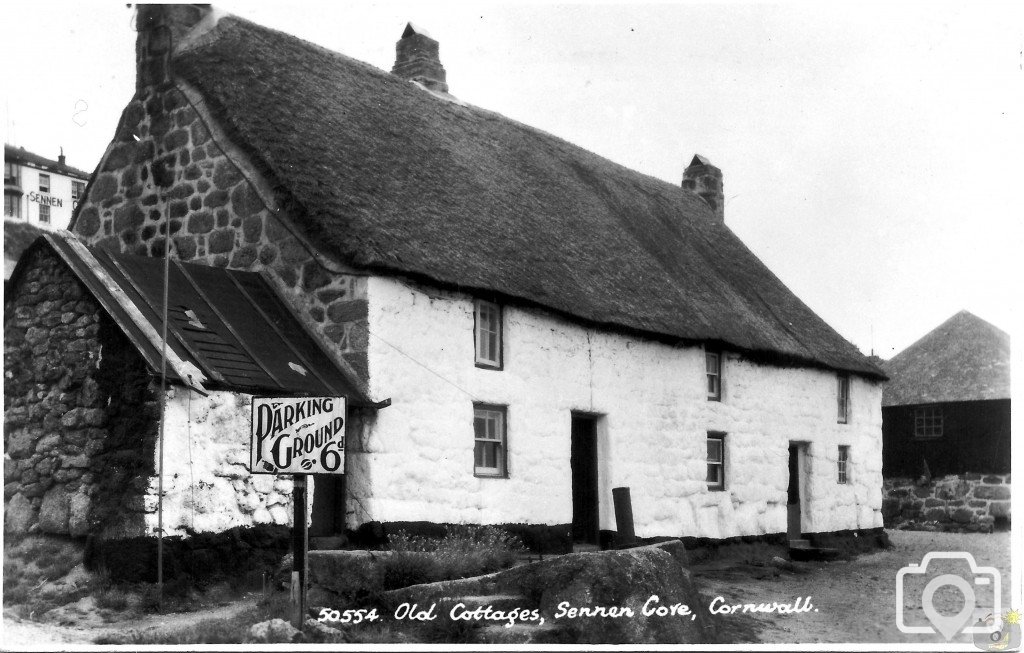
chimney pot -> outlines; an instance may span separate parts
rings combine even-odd
[[[696,153],[689,166],[685,169],[681,188],[697,193],[710,207],[719,221],[724,222],[724,188],[722,172],[707,159]]]
[[[446,72],[439,59],[439,43],[411,23],[408,23],[400,39],[396,44],[396,60],[391,72],[405,79],[417,82],[433,91],[447,93]]]

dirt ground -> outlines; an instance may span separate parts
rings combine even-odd
[[[702,592],[712,598],[721,594],[729,603],[791,602],[799,597],[809,596],[817,611],[786,615],[713,615],[721,628],[754,633],[757,642],[778,644],[845,643],[945,643],[947,639],[937,634],[905,634],[898,629],[896,619],[896,576],[900,568],[912,563],[920,563],[927,552],[934,551],[964,551],[972,554],[978,566],[993,566],[1001,573],[1002,611],[1022,606],[1010,603],[1010,533],[973,534],[890,531],[892,549],[862,556],[851,561],[801,563],[773,578],[751,579],[749,570],[733,569],[697,571]],[[926,625],[921,596],[926,582],[919,573],[908,577],[904,598],[905,624]],[[947,587],[934,593],[933,604],[945,616],[951,616],[964,604],[960,591]],[[934,560],[925,571],[928,580],[942,573],[966,573],[967,563],[937,565]],[[977,586],[976,599],[982,611],[993,602],[984,594],[985,586]],[[956,635],[951,642],[970,645],[972,636]]]
[[[785,564],[782,568],[741,565],[712,565],[694,570],[703,594],[709,599],[722,595],[727,604],[789,602],[807,596],[817,611],[785,615],[713,615],[729,641],[781,644],[845,643],[945,643],[941,635],[903,634],[896,626],[896,576],[901,566],[920,562],[929,551],[965,551],[973,554],[979,566],[994,566],[1002,576],[1003,610],[1022,607],[1010,601],[1010,533],[968,534],[892,531],[893,549],[865,555],[851,561],[816,562]],[[130,621],[108,622],[88,618],[93,613],[87,599],[61,609],[61,615],[49,615],[46,622],[21,619],[5,609],[0,649],[9,650],[92,643],[97,637],[130,631],[163,630],[204,618],[229,617],[255,604],[252,598],[200,612],[154,615]],[[907,624],[926,625],[920,597],[925,584],[917,574],[909,578],[904,600]],[[943,614],[954,613],[964,600],[957,592],[936,592],[933,602]],[[929,565],[928,579],[939,573],[966,573],[966,564],[940,568]],[[977,586],[978,603],[988,605],[983,586]],[[970,645],[971,637],[959,634],[952,642]]]

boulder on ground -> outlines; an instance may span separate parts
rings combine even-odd
[[[255,642],[262,643],[291,643],[301,632],[285,620],[278,618],[254,624],[250,629],[249,634],[250,638]]]

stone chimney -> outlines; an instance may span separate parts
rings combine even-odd
[[[60,152],[60,153],[58,157],[58,164],[62,166],[66,165],[66,160],[65,155],[64,155],[62,146],[61,145]]]
[[[445,93],[449,92],[446,81],[446,73],[439,59],[439,43],[411,23],[408,23],[400,39],[396,44],[396,61],[391,72],[405,79],[418,82],[430,90]]]
[[[137,72],[137,91],[150,86],[162,84],[170,80],[169,64],[171,51],[196,24],[211,11],[210,5],[200,4],[138,4],[136,18],[137,41],[136,46]]]
[[[713,165],[703,156],[696,154],[693,158],[689,166],[685,169],[682,182],[682,188],[697,193],[711,208],[719,220],[724,222],[724,189],[722,171]]]

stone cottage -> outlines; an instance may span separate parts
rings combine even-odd
[[[65,323],[52,308],[19,311],[43,291],[70,308],[72,334],[103,332],[106,311],[89,304],[93,292],[59,252],[72,248],[104,270],[143,268],[140,259],[170,254],[194,278],[198,268],[259,274],[352,394],[345,475],[314,478],[312,530],[325,534],[371,522],[522,523],[563,528],[579,543],[596,543],[614,531],[611,488],[630,487],[637,535],[719,538],[828,532],[881,527],[881,371],[792,294],[725,225],[721,170],[695,156],[678,186],[639,174],[541,131],[457,100],[447,82],[437,43],[410,25],[399,42],[392,73],[198,4],[138,7],[138,85],[70,228],[84,248],[54,237],[17,270],[8,312],[7,378],[31,351],[59,351],[102,376],[121,357],[130,362],[132,384],[124,389],[42,370],[6,398],[11,472],[4,499],[19,506],[20,528],[32,528],[54,487],[97,482],[121,449],[142,446],[127,436],[107,437],[122,420],[140,420],[152,432],[152,410],[162,399],[145,351],[153,342],[112,328],[106,341],[65,347],[31,320]],[[229,434],[245,430],[253,387],[210,376],[189,342],[179,342],[183,368],[167,392],[168,436],[178,466],[164,475],[167,531],[218,529],[284,518],[290,480],[246,473],[247,442]],[[151,435],[146,450],[130,457],[124,500],[137,511],[136,532],[152,532],[156,499]],[[203,284],[223,281],[196,282],[208,302],[182,308],[183,323],[225,319],[226,299]],[[72,511],[75,532],[104,527],[91,512]],[[84,431],[81,445],[55,434],[63,420]],[[31,408],[38,395],[54,396],[47,411]],[[125,289],[146,275],[126,273]],[[72,481],[69,469],[90,470]]]
[[[1011,426],[1010,357],[1010,337],[1004,331],[967,311],[960,311],[882,365],[890,379],[883,392],[883,471],[887,488],[886,517],[891,524],[914,521],[987,526],[999,521],[1008,524],[1010,517]]]

